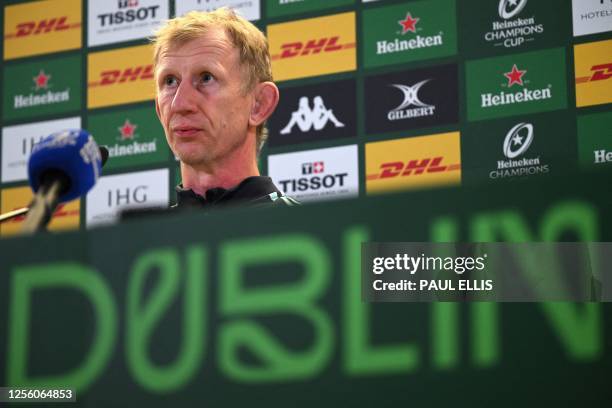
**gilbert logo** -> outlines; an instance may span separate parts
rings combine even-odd
[[[394,84],[390,85],[401,91],[404,96],[403,102],[398,106],[389,112],[387,116],[388,120],[392,121],[434,115],[435,110],[435,106],[424,103],[419,99],[418,93],[422,86],[423,86],[431,80],[427,79],[417,83],[413,86],[409,86],[401,84]],[[414,109],[409,107],[414,106]]]
[[[537,174],[544,174],[549,172],[549,165],[541,163],[541,159],[539,156],[530,158],[526,157],[518,158],[524,155],[531,145],[534,139],[534,126],[530,123],[518,123],[510,129],[507,133],[503,143],[503,153],[507,160],[498,160],[496,169],[489,172],[489,178],[494,179],[522,176],[527,176]]]
[[[5,59],[17,58],[26,56],[35,55],[77,48],[81,47],[81,0],[47,0],[13,5],[5,6],[4,39],[5,48],[4,53]]]
[[[150,142],[139,143],[135,139],[139,136],[136,132],[138,125],[133,123],[128,119],[126,118],[123,124],[117,128],[118,132],[117,141],[114,145],[107,146],[109,153],[109,157],[113,158],[116,157],[140,155],[142,154],[153,153],[157,151],[157,145],[156,147],[157,138]]]
[[[268,34],[274,77],[278,80],[284,80],[356,70],[356,53],[355,12],[334,15],[270,25],[268,27]]]
[[[369,143],[365,146],[366,163],[365,167],[366,175],[366,187],[368,194],[373,193],[447,185],[455,185],[461,183],[461,167],[460,138],[458,132],[448,133]]]
[[[521,70],[515,63],[509,72],[502,73],[508,82],[501,85],[511,89],[516,85],[524,88],[520,91],[514,92],[500,92],[496,94],[490,93],[481,94],[481,107],[484,108],[507,105],[511,105],[535,101],[544,100],[552,98],[552,85],[545,88],[532,90],[523,86],[529,83],[523,79],[528,70]]]
[[[150,45],[144,45],[88,54],[88,108],[100,107],[148,100],[154,97],[155,90],[153,78],[153,68],[150,62],[153,56]]]
[[[574,45],[575,62],[576,104],[579,107],[608,103],[612,102],[612,40],[607,40],[603,41]]]
[[[355,47],[355,43],[343,44],[337,44],[340,39],[339,35],[334,37],[328,38],[312,39],[305,42],[298,42],[286,43],[281,45],[282,53],[270,56],[272,60],[297,57],[300,56],[306,56],[312,54],[317,54],[323,52],[332,52]]]
[[[512,48],[521,46],[535,39],[535,36],[544,33],[544,28],[543,24],[537,22],[534,16],[523,18],[518,17],[524,9],[527,4],[528,0],[500,0],[498,7],[498,14],[502,21],[493,21],[491,31],[486,32],[484,37],[487,42],[492,42],[494,46],[502,46],[506,48]]]
[[[284,128],[280,130],[280,134],[290,134],[296,124],[301,132],[307,132],[313,129],[316,131],[321,131],[330,122],[337,128],[344,127],[344,124],[339,121],[334,114],[332,109],[327,109],[321,96],[315,96],[313,100],[313,106],[311,110],[307,96],[299,98],[299,106],[297,110],[292,113],[290,120]]]

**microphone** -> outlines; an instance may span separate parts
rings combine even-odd
[[[108,158],[108,152],[100,149],[89,132],[77,129],[57,132],[43,139],[33,147],[28,164],[29,183],[35,195],[22,228],[22,233],[29,234],[42,229],[47,225],[58,203],[70,201],[86,194],[95,184],[100,176],[103,162],[103,157]]]

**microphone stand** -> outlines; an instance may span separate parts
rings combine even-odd
[[[65,177],[54,175],[48,178],[50,182],[41,184],[41,187],[34,197],[21,230],[21,235],[30,235],[36,232],[43,230],[49,222],[58,203],[60,194],[63,189],[66,185],[66,181]]]

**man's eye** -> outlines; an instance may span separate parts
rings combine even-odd
[[[201,76],[201,80],[203,83],[207,83],[211,82],[214,78],[213,77],[210,73],[203,73]]]
[[[176,85],[177,81],[175,77],[171,76],[167,76],[169,77],[164,78],[164,85],[167,86],[172,86]]]

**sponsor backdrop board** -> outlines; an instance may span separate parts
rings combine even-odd
[[[380,406],[383,396],[389,404],[417,406],[456,405],[456,394],[429,390],[479,386],[478,392],[463,393],[469,406],[491,400],[496,405],[519,406],[525,402],[604,406],[609,402],[611,308],[595,304],[465,305],[442,303],[391,311],[395,305],[366,305],[359,300],[359,281],[349,274],[360,243],[381,239],[436,241],[516,240],[526,242],[558,240],[610,241],[609,181],[612,168],[612,0],[5,0],[0,7],[3,29],[1,78],[0,212],[10,211],[30,203],[26,163],[34,142],[58,129],[85,127],[111,149],[111,158],[96,188],[87,197],[57,208],[50,230],[84,229],[113,222],[128,207],[165,206],[174,201],[173,183],[181,181],[176,161],[167,147],[152,104],[155,90],[148,37],[161,20],[188,12],[229,6],[257,24],[269,36],[273,73],[281,91],[280,107],[270,120],[270,139],[259,158],[263,173],[271,176],[280,188],[304,203],[297,217],[288,209],[224,217],[167,218],[86,232],[36,237],[30,247],[15,239],[2,239],[0,290],[0,341],[0,384],[46,386],[43,379],[76,379],[77,405],[161,406],[175,400],[177,406],[240,406],[267,398],[264,405],[327,406]],[[68,286],[33,291],[31,326],[19,316],[27,307],[12,307],[14,288],[37,283],[13,278],[18,267],[26,275],[30,267],[57,268],[57,262],[82,258],[85,266],[72,276],[94,289],[88,294]],[[295,269],[296,285],[285,283],[288,274],[270,276],[278,290],[250,286],[251,270],[240,288],[236,273],[241,262],[260,270],[284,271],[303,247],[308,250]],[[500,384],[536,384],[508,397]],[[23,217],[0,226],[2,237],[18,231]],[[582,175],[584,169],[603,172],[595,177]],[[205,300],[199,295],[198,284],[207,285]],[[24,251],[34,245],[45,248],[45,252]],[[53,272],[47,275],[69,280],[69,275]],[[102,299],[99,311],[89,298]]]
[[[1,144],[0,179],[2,189],[26,185],[26,163],[33,143],[58,127],[87,127],[101,143],[109,146],[111,157],[104,175],[125,175],[148,169],[168,169],[172,180],[181,178],[151,104],[155,94],[149,37],[162,20],[194,10],[210,11],[226,5],[257,24],[269,37],[274,77],[281,91],[280,105],[268,122],[269,139],[259,159],[264,175],[282,155],[350,146],[358,153],[337,156],[338,163],[325,162],[325,169],[356,166],[357,183],[350,196],[406,188],[414,190],[446,185],[472,185],[545,176],[544,180],[586,168],[607,168],[610,136],[604,131],[612,104],[612,0],[559,0],[553,5],[534,0],[405,0],[387,1],[183,0],[52,0],[8,1],[2,7],[3,35]],[[453,162],[429,163],[423,177],[374,180],[384,162],[374,158],[377,144],[399,141],[413,152],[430,153],[431,140],[444,140],[445,148],[452,145]],[[523,178],[520,163],[534,163],[539,158],[542,171]],[[428,157],[409,157],[395,159],[396,164],[420,163]],[[508,164],[503,173],[513,175],[492,180],[489,173]],[[430,169],[446,167],[453,169],[446,178]],[[303,172],[299,162],[290,172]],[[526,139],[532,141],[524,150],[520,148]],[[315,194],[305,200],[324,198]],[[507,135],[510,147],[503,150]],[[168,190],[170,202],[175,191]]]

